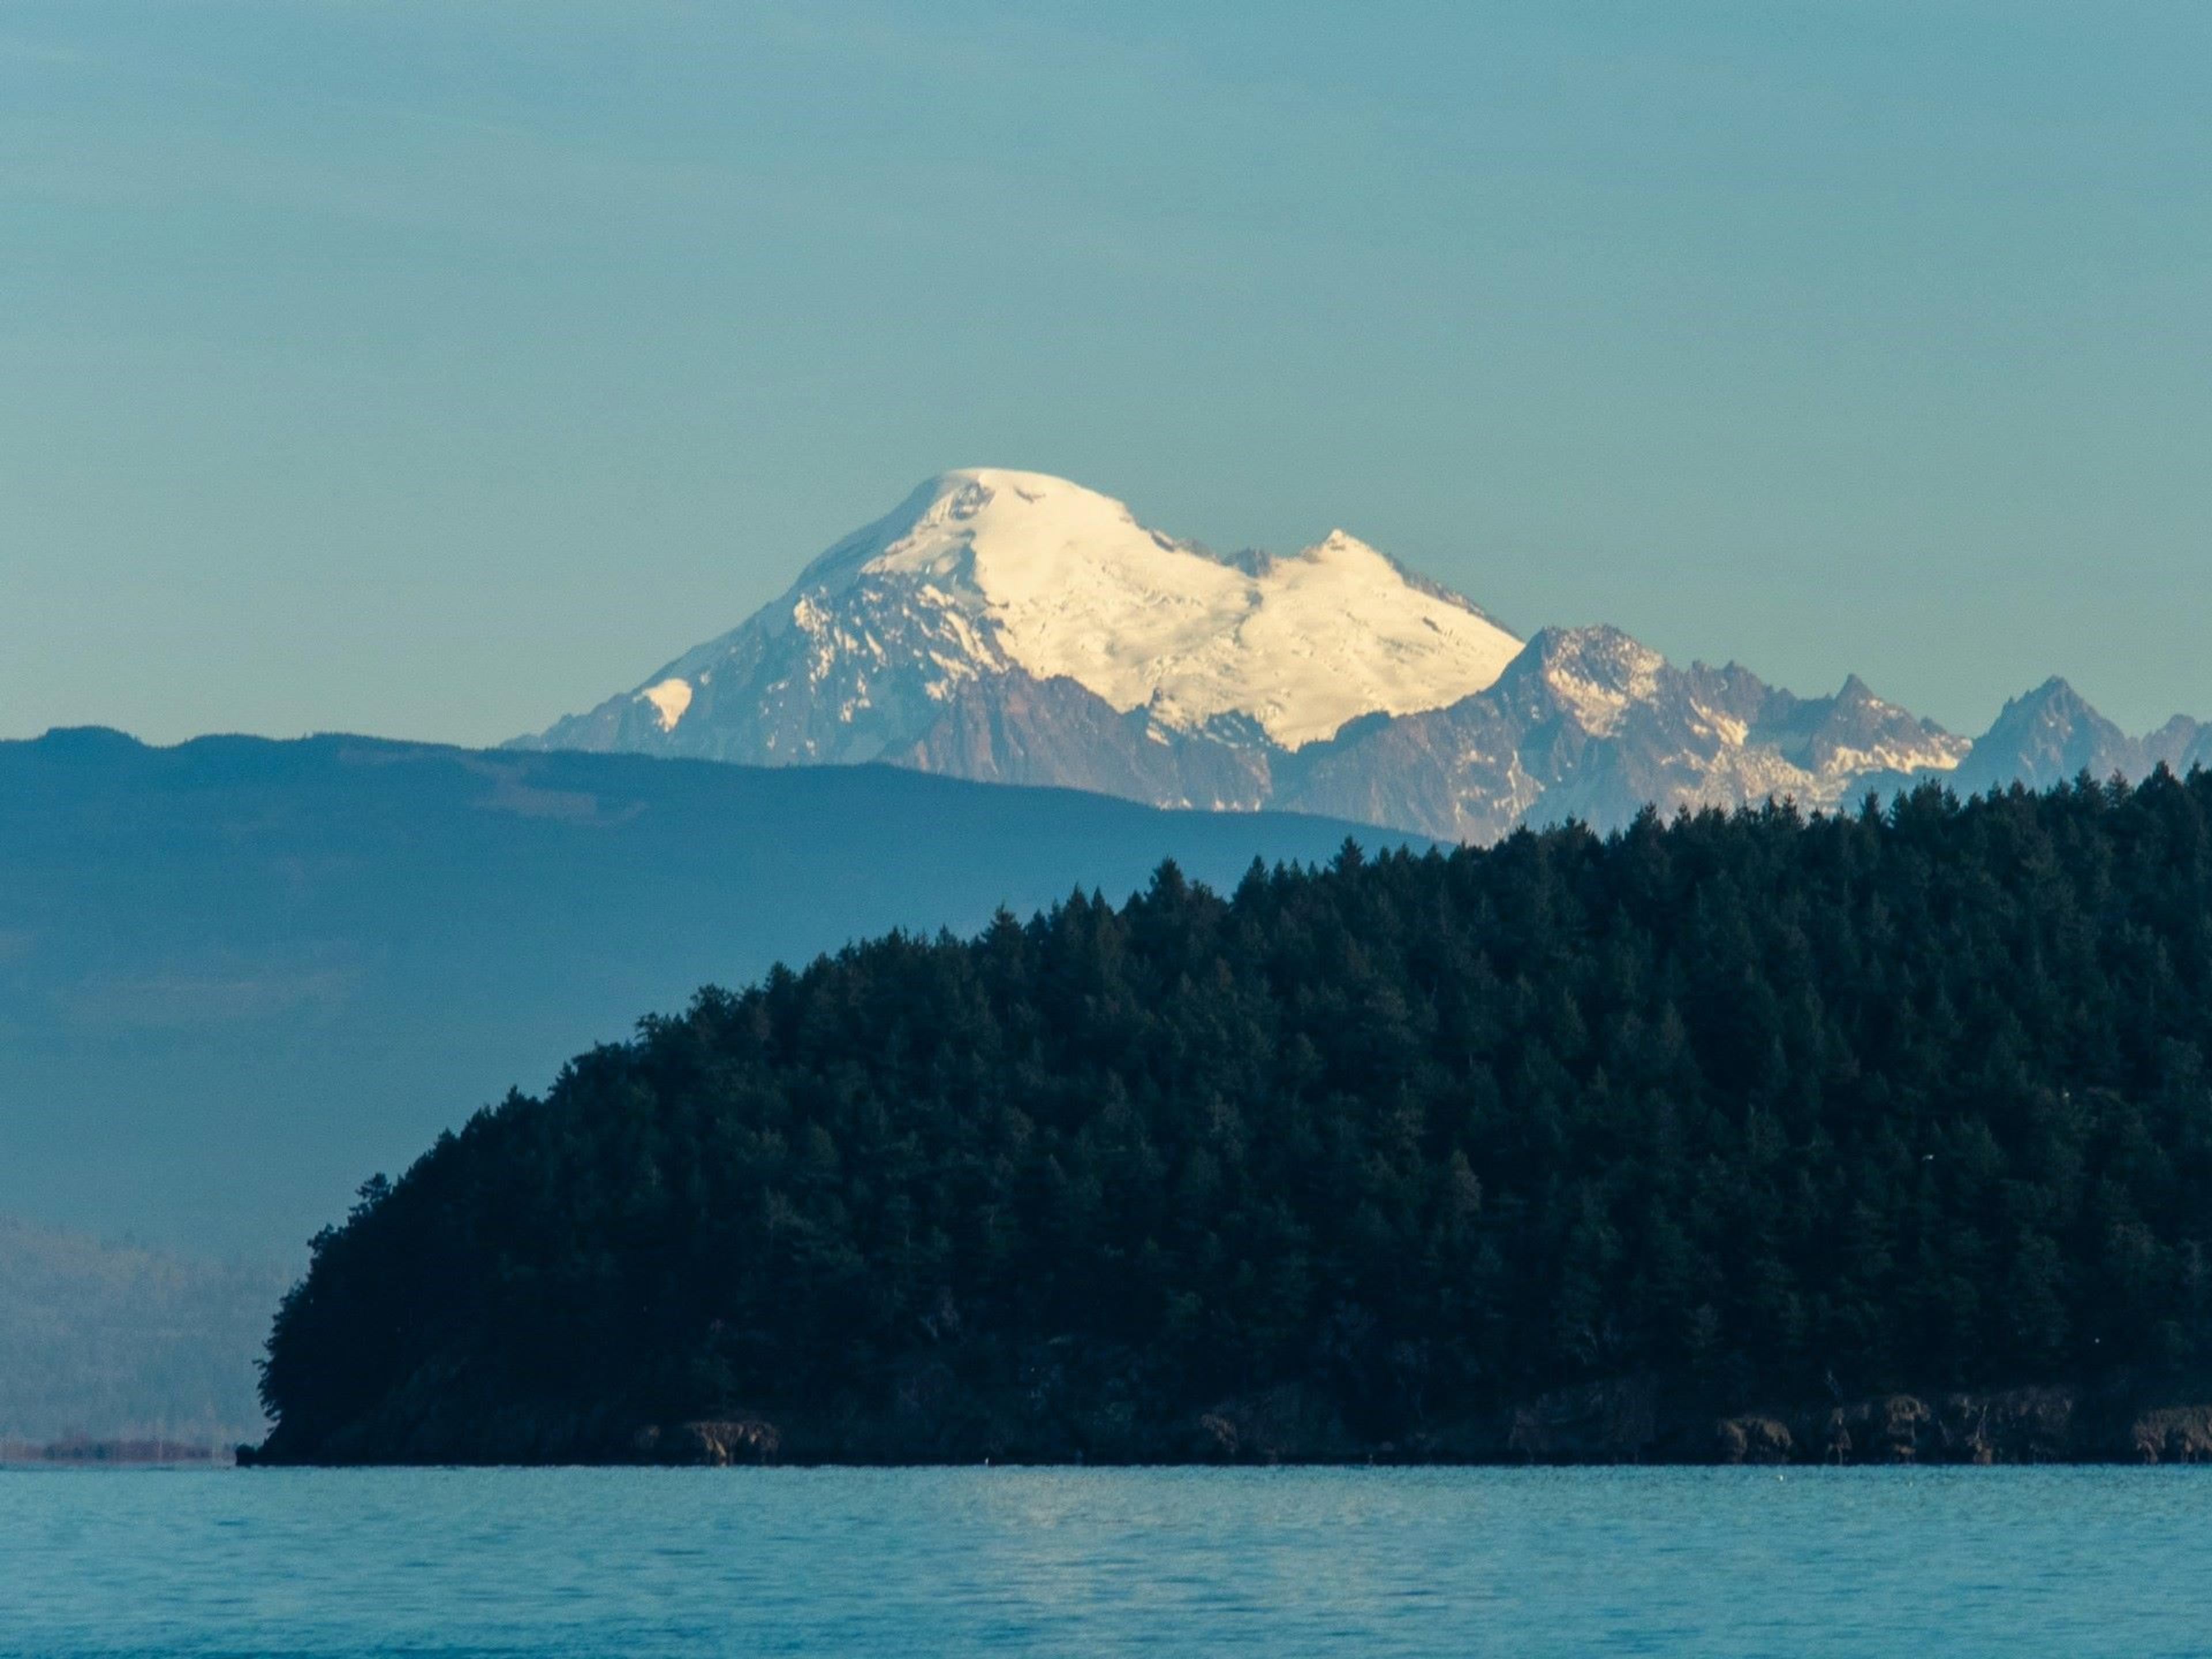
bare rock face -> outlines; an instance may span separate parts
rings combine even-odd
[[[2131,1446],[2138,1461],[2147,1463],[2168,1462],[2194,1463],[2212,1461],[2212,1407],[2199,1406],[2157,1409],[2142,1413],[2130,1428]]]
[[[680,1466],[710,1467],[770,1463],[777,1460],[781,1449],[781,1434],[775,1425],[763,1419],[746,1418],[689,1421],[666,1430],[653,1425],[638,1431],[632,1442],[632,1450],[641,1461]]]
[[[781,1437],[775,1425],[762,1419],[744,1419],[685,1423],[679,1431],[679,1443],[691,1455],[688,1461],[720,1468],[741,1463],[763,1463],[775,1461],[781,1450]]]
[[[1952,1394],[1937,1407],[1936,1426],[1942,1455],[1950,1460],[1984,1464],[2053,1462],[2072,1455],[2076,1442],[2077,1395],[2070,1389],[2048,1387],[2011,1389],[1987,1394]]]
[[[1796,1444],[1788,1425],[1777,1418],[1763,1415],[1747,1415],[1723,1419],[1716,1425],[1715,1449],[1716,1461],[1726,1464],[1778,1464],[1791,1462]]]
[[[1854,677],[1833,696],[1806,700],[1765,684],[1740,665],[1677,667],[1617,629],[1596,627],[1540,631],[1491,686],[1443,708],[1353,723],[1334,738],[1278,763],[1274,804],[1409,826],[1441,837],[1491,842],[1518,826],[1577,818],[1604,830],[1625,823],[1647,802],[1664,811],[1790,799],[1804,808],[1846,805],[1862,787],[1946,775],[1968,750],[1966,743],[1875,696]]]
[[[1829,1462],[1907,1462],[1919,1460],[1931,1437],[1935,1415],[1923,1401],[1905,1394],[1874,1398],[1833,1408],[1828,1416],[1823,1443]]]
[[[1953,1392],[1929,1401],[1905,1394],[1877,1395],[1835,1406],[1800,1424],[1799,1446],[1806,1454],[1831,1463],[1942,1462],[1985,1465],[2078,1461],[2116,1455],[2111,1433],[2085,1422],[2079,1390],[2067,1387],[2036,1386],[1988,1392]]]
[[[2150,769],[2145,746],[2096,711],[2064,680],[2054,678],[2033,691],[2008,702],[1994,723],[1957,770],[1961,789],[1979,790],[2017,781],[2039,789],[2063,783],[2084,772],[2100,780],[2116,772],[2139,777]]]
[[[1219,811],[1255,811],[1268,799],[1270,751],[1266,746],[1226,744],[1204,735],[1164,732],[1143,709],[1122,714],[1070,678],[1038,680],[1018,668],[963,682],[947,689],[928,722],[909,743],[886,750],[882,757],[891,763],[983,781],[1079,788],[1161,805]]]

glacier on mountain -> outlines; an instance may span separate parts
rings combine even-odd
[[[1410,575],[1375,549],[1340,530],[1294,556],[1220,555],[1142,526],[1122,502],[1046,474],[976,468],[928,481],[894,512],[836,544],[805,568],[790,590],[737,629],[684,653],[632,692],[548,732],[551,746],[645,747],[761,762],[873,760],[914,738],[962,683],[1017,671],[1038,683],[1066,678],[1123,714],[1139,714],[1162,734],[1200,732],[1293,750],[1328,737],[1358,715],[1436,708],[1492,683],[1522,642],[1463,599]]]
[[[1079,787],[1176,807],[1293,809],[1479,842],[1567,817],[1610,827],[1650,803],[1665,811],[1786,799],[1820,809],[1932,777],[1972,786],[2212,758],[2212,729],[2179,720],[2148,739],[2126,739],[2058,681],[2009,706],[1989,736],[1973,744],[1878,697],[1854,676],[1832,696],[1804,699],[1735,665],[1679,667],[1615,628],[1546,629],[1525,643],[1475,606],[1340,529],[1295,555],[1219,554],[1143,526],[1121,501],[1043,473],[976,468],[943,474],[807,564],[781,599],[617,695],[519,746],[629,750],[769,765],[884,763],[985,781]]]

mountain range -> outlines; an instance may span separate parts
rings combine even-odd
[[[980,781],[1073,787],[1177,808],[1291,810],[1478,843],[1566,817],[1613,828],[1650,802],[1663,810],[1786,798],[1820,809],[1932,778],[1966,791],[2212,763],[2212,727],[2179,717],[2148,737],[2129,737],[2056,678],[2007,706],[1988,733],[1970,741],[1880,697],[1855,676],[1831,696],[1800,697],[1736,665],[1678,666],[1613,627],[1547,628],[1523,640],[1478,607],[1340,529],[1297,554],[1220,553],[1143,526],[1124,504],[1066,480],[1031,472],[976,468],[943,474],[807,564],[785,593],[734,629],[673,659],[637,685],[513,746],[629,751],[789,767],[871,761]]]
[[[1038,473],[948,473],[806,566],[781,599],[586,713],[495,752],[334,735],[288,742],[217,736],[160,749],[94,727],[0,745],[0,1352],[21,1360],[0,1435],[222,1425],[249,1415],[249,1310],[368,1174],[400,1169],[441,1130],[711,981],[732,986],[885,928],[967,930],[1083,888],[1122,896],[1170,857],[1195,878],[1226,887],[1253,861],[1319,861],[1344,842],[1480,841],[1568,817],[1609,827],[1640,808],[1790,798],[1818,807],[1936,776],[1965,792],[2212,763],[2212,727],[2185,719],[2130,737],[2056,679],[2015,700],[1972,742],[1881,699],[1854,677],[1830,697],[1800,698],[1738,667],[1679,666],[1610,627],[1514,630],[1340,530],[1294,556],[1217,552],[1146,529],[1117,501]]]
[[[1172,812],[1078,792],[991,787],[880,766],[771,770],[586,754],[513,755],[353,738],[209,738],[159,749],[107,730],[80,729],[0,745],[0,1214],[205,1254],[291,1260],[374,1171],[397,1173],[433,1139],[514,1085],[535,1086],[590,1043],[626,1037],[641,1015],[679,1009],[702,982],[737,985],[887,928],[975,930],[1001,904],[1024,915],[1080,887],[1123,897],[1171,856],[1195,879],[1232,886],[1252,861],[1328,860],[1354,826],[1307,817]],[[1366,846],[1405,839],[1360,831]]]
[[[1196,879],[1231,887],[1255,860],[1307,863],[1332,857],[1354,825],[1292,815],[1173,812],[1073,791],[994,787],[878,766],[775,770],[587,754],[514,755],[337,736],[289,741],[216,737],[160,749],[100,728],[0,744],[0,1443],[76,1435],[227,1441],[259,1431],[252,1358],[306,1243],[374,1172],[398,1173],[438,1136],[516,1086],[539,1087],[583,1048],[629,1036],[641,1015],[678,1011],[702,982],[738,986],[887,928],[974,931],[1002,905],[1024,915],[1079,887],[1123,898],[1170,857]],[[1360,830],[1367,847],[1405,839]]]

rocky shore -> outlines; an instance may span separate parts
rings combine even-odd
[[[2124,1386],[2034,1386],[1982,1392],[1899,1393],[1720,1416],[1673,1400],[1652,1381],[1629,1377],[1547,1395],[1510,1411],[1472,1415],[1394,1440],[1364,1439],[1297,1384],[1229,1401],[1182,1421],[1139,1428],[1108,1402],[1053,1414],[906,1389],[888,1413],[748,1413],[666,1423],[639,1423],[617,1411],[432,1412],[410,1425],[365,1425],[320,1447],[287,1443],[281,1433],[264,1446],[239,1448],[240,1466],[310,1463],[614,1464],[720,1467],[775,1464],[902,1465],[991,1462],[1229,1465],[1384,1463],[1484,1465],[1541,1464],[1839,1465],[2212,1462],[2212,1405],[2187,1402],[2184,1391]]]

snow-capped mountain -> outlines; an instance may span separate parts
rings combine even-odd
[[[1807,700],[1766,684],[1741,666],[1677,668],[1616,629],[1542,630],[1492,686],[1445,708],[1373,724],[1299,760],[1275,804],[1383,823],[1418,823],[1426,834],[1487,842],[1522,823],[1576,817],[1603,826],[1621,823],[1647,801],[1666,809],[1790,798],[1807,806],[1832,807],[1874,778],[1946,773],[1967,752],[1968,744],[1875,696],[1854,677],[1834,696]]]
[[[1832,696],[1802,699],[1739,667],[1677,666],[1613,628],[1547,629],[1524,643],[1476,607],[1340,530],[1296,555],[1220,554],[1145,527],[1116,500],[1043,474],[986,469],[945,473],[806,565],[790,589],[741,625],[674,659],[637,686],[519,746],[630,750],[774,765],[881,762],[984,781],[1074,787],[1168,805],[1305,811],[1451,838],[1489,841],[1520,825],[1577,817],[1603,827],[1624,823],[1642,806],[1731,805],[1784,797],[1818,808],[1928,777],[1962,788],[2212,761],[2212,728],[2179,719],[2146,739],[2128,738],[2057,680],[2008,706],[1990,733],[1972,744],[1879,698],[1854,676]]]
[[[1232,747],[1297,749],[1332,735],[1355,716],[1437,708],[1492,683],[1522,643],[1466,600],[1414,577],[1341,530],[1288,558],[1251,552],[1224,556],[1140,526],[1123,504],[1064,480],[1034,473],[983,469],[948,473],[926,483],[896,509],[815,558],[785,594],[738,628],[670,663],[640,687],[545,733],[547,746],[631,748],[761,763],[915,760],[959,737],[963,690],[1072,685],[1087,717],[1127,717],[1141,737],[1207,736]]]

